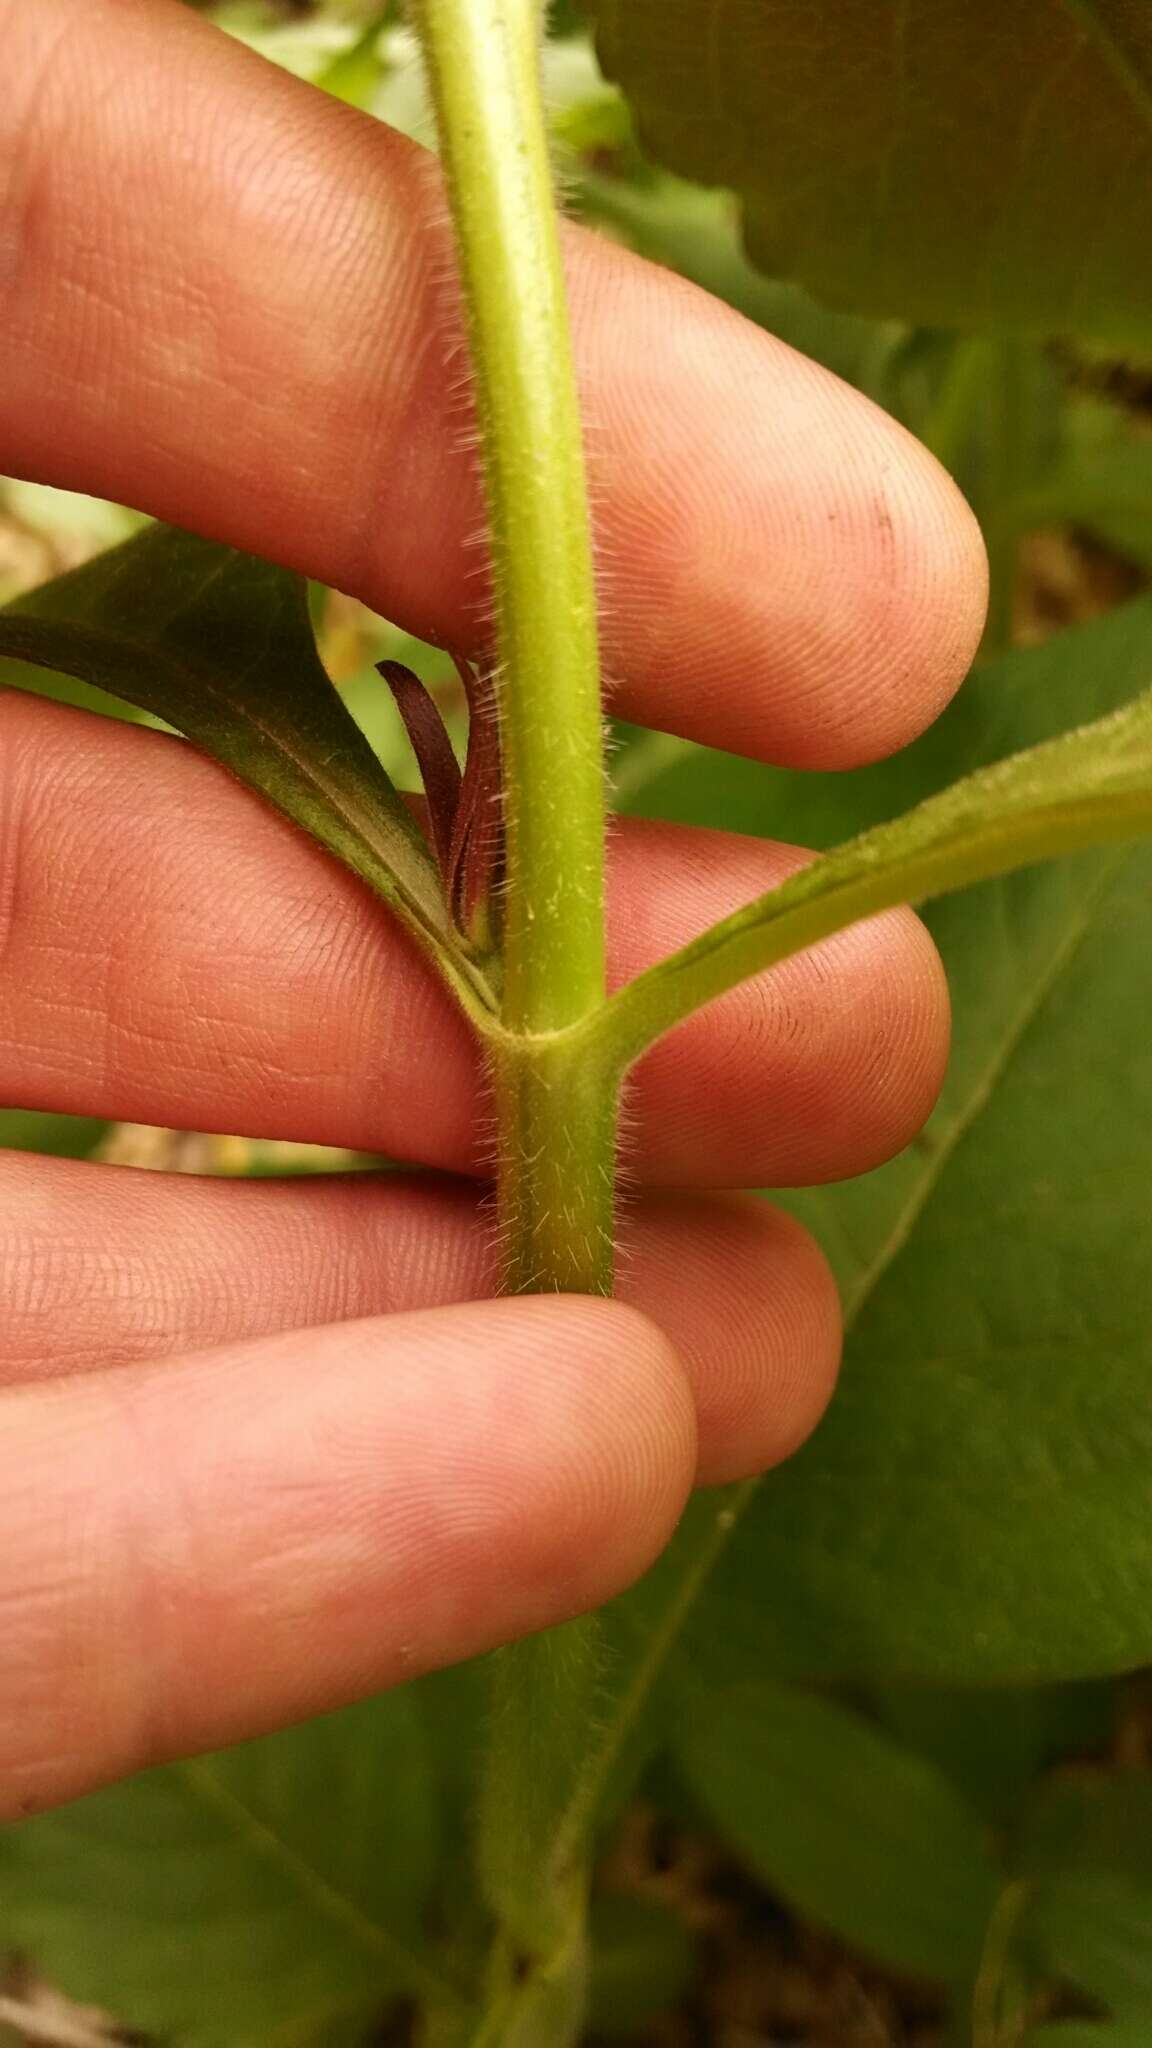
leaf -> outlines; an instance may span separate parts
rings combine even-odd
[[[38,1153],[43,1155],[81,1158],[89,1156],[108,1128],[106,1120],[63,1114],[15,1109],[0,1111],[0,1148]]]
[[[635,1894],[601,1893],[592,1898],[590,1920],[591,1945],[588,2028],[593,2037],[632,2039],[641,2028],[680,2003],[688,1988],[696,1961],[694,1945],[685,1927],[663,1906]]]
[[[1152,326],[1152,14],[1139,0],[939,0],[646,0],[594,0],[602,62],[631,99],[641,143],[651,156],[690,179],[735,187],[743,201],[749,254],[768,274],[796,279],[841,308],[933,324],[1091,335],[1126,347],[1148,339]]]
[[[1152,1657],[1152,1422],[1146,1392],[1152,1364],[1152,1261],[1149,1257],[1148,1157],[1152,1118],[1152,852],[1091,854],[1021,873],[936,906],[931,921],[949,969],[955,1008],[954,1055],[940,1106],[923,1136],[892,1164],[855,1182],[790,1198],[790,1204],[818,1233],[838,1267],[850,1328],[841,1387],[814,1441],[759,1487],[694,1503],[666,1559],[615,1612],[623,1671],[665,1638],[644,1684],[649,1693],[664,1654],[724,1685],[768,1672],[1009,1684],[1131,1669]],[[1152,653],[1152,605],[1146,599],[1073,634],[979,670],[939,726],[897,760],[846,778],[774,778],[771,830],[804,845],[868,824],[958,772],[1125,699],[1146,675]]]
[[[314,82],[328,93],[347,104],[366,110],[370,108],[384,66],[379,47],[385,30],[395,11],[394,0],[387,0],[387,4],[377,9],[350,46],[331,58],[315,76]]]
[[[1104,1746],[1110,1740],[1116,1716],[1116,1687],[1095,1683],[1081,1686],[972,1690],[890,1684],[869,1689],[869,1703],[896,1739],[937,1765],[980,1814],[991,1820],[1004,1820],[1048,1765],[1072,1753]]]
[[[1081,1769],[1058,1774],[1040,1786],[1010,1844],[1013,1868],[1029,1882],[1088,1871],[1122,1876],[1141,1888],[1152,1889],[1152,1775],[1149,1771]]]
[[[146,715],[119,699],[78,679],[25,662],[0,657],[0,690],[13,689],[85,710],[126,723],[162,723],[146,719]],[[0,634],[9,613],[0,607]],[[42,586],[44,591],[54,588],[54,584]]]
[[[495,945],[501,916],[500,887],[506,863],[499,714],[492,674],[474,669],[465,658],[455,658],[468,704],[468,736],[466,760],[452,834],[447,874],[449,899],[458,929],[488,949]]]
[[[1112,1772],[1084,1771],[1057,1777],[1042,1787],[1010,1846],[1013,1864],[1026,1887],[1027,1909],[1020,1929],[1032,1968],[1049,1981],[1069,1986],[1110,2008],[1116,2018],[1139,2020],[1152,2038],[1152,1773],[1119,1769]]]
[[[440,1848],[436,1790],[418,1708],[410,1691],[401,1692],[226,1752],[155,1771],[11,1830],[0,1844],[0,1926],[50,1980],[72,1996],[104,2006],[125,2022],[189,2048],[224,2048],[300,2039],[343,2013],[369,2012],[400,1992],[441,1990],[422,1947],[421,1918]]]
[[[461,774],[443,718],[433,696],[415,672],[396,660],[378,661],[376,669],[389,687],[417,761],[427,801],[432,841],[442,879],[448,871],[454,821],[460,798]]]
[[[606,1005],[600,1030],[629,1061],[678,1022],[739,983],[858,920],[888,908],[946,893],[1048,856],[1152,831],[1152,692],[1150,688],[1128,706],[1095,723],[966,776],[915,809],[840,846],[631,981]]]
[[[371,2022],[377,2015],[366,2016],[361,2011],[336,2015],[321,2022],[319,2026],[311,2024],[299,2035],[292,2034],[280,2037],[275,2048],[372,2048],[378,2031]]]
[[[1062,2021],[1028,2031],[1021,2048],[1148,2048],[1150,2033],[1150,2017],[1146,2014],[1133,2020],[1093,2021],[1086,2020]]]
[[[0,655],[73,675],[162,718],[219,760],[333,853],[382,897],[475,1007],[480,987],[450,939],[450,923],[433,861],[415,823],[329,681],[315,651],[302,579],[262,561],[168,527],[156,526],[68,575],[29,594],[0,614]]]
[[[676,1756],[690,1786],[724,1834],[769,1885],[800,1911],[892,1967],[950,1981],[963,1981],[975,1967],[999,1888],[976,1817],[940,1772],[854,1712],[818,1696],[763,1682],[721,1693],[701,1691],[683,1716],[675,1737]]]
[[[1020,523],[1035,527],[1069,522],[1085,529],[1147,570],[1152,569],[1152,443],[1142,435],[1066,461],[1025,497],[1016,510]]]
[[[1139,1886],[1122,1873],[1087,1870],[1055,1876],[1041,1886],[1030,1902],[1025,1933],[1032,1951],[1049,1979],[1071,1985],[1083,1994],[1106,2005],[1118,2019],[1142,2019],[1147,2038],[1152,2037],[1152,1885]]]
[[[576,196],[586,215],[605,226],[648,259],[663,264],[722,299],[803,354],[819,362],[892,409],[894,364],[905,337],[898,323],[880,323],[830,311],[797,286],[764,277],[751,266],[740,246],[736,213],[729,196],[663,176],[635,183],[585,170],[576,175]]]
[[[455,663],[468,707],[467,748],[463,774],[459,768],[449,729],[437,701],[413,670],[393,659],[380,661],[375,666],[387,684],[401,718],[421,775],[432,842],[454,926],[487,957],[494,951],[498,885],[504,863],[498,709],[491,677],[476,672],[465,657],[455,656]]]

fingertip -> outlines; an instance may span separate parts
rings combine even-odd
[[[755,1196],[670,1194],[651,1198],[627,1222],[634,1253],[621,1273],[624,1288],[673,1332],[693,1385],[699,1439],[696,1484],[714,1485],[752,1477],[782,1462],[805,1441],[822,1417],[835,1385],[843,1337],[837,1285],[824,1254],[810,1233],[786,1212]]]
[[[826,970],[841,989],[845,1015],[841,1066],[826,1077],[839,1097],[844,1122],[851,1130],[851,1144],[811,1179],[843,1179],[874,1170],[903,1150],[921,1129],[936,1105],[946,1072],[951,1043],[951,1003],[946,971],[931,933],[917,912],[903,906],[852,926],[828,940]]]
[[[773,367],[779,381],[792,384],[793,433],[806,423],[806,441],[783,452],[777,498],[790,509],[790,523],[776,551],[789,567],[791,584],[770,595],[761,667],[771,687],[772,760],[806,770],[846,770],[884,759],[920,735],[945,709],[969,670],[984,629],[988,589],[987,559],[981,527],[949,473],[896,420],[820,366],[793,357],[790,376],[782,376],[778,356]],[[759,508],[762,521],[781,520],[779,505]]]
[[[986,560],[977,522],[949,475],[899,424],[857,390],[687,281],[584,237],[574,278],[575,327],[592,430],[589,454],[600,523],[605,645],[609,666],[626,678],[628,715],[703,743],[804,769],[844,768],[881,758],[924,729],[946,704],[970,666],[982,632],[987,592]]]
[[[839,1289],[828,1259],[814,1236],[786,1211],[746,1195],[727,1198],[734,1209],[743,1210],[749,1229],[758,1227],[764,1239],[771,1241],[782,1280],[772,1308],[781,1366],[771,1432],[766,1438],[760,1411],[755,1401],[748,1402],[745,1439],[734,1436],[724,1477],[741,1478],[783,1462],[801,1448],[821,1422],[836,1387],[843,1347],[843,1320]]]
[[[881,1164],[910,1141],[935,1105],[946,1067],[951,1032],[947,978],[931,935],[914,911],[898,908],[852,925],[745,982],[688,1019],[647,1051],[635,1071],[633,1158],[650,1185],[760,1188],[807,1185],[850,1177]],[[793,847],[708,830],[632,820],[612,841],[612,977],[619,984],[707,930],[715,920],[795,875],[813,856]]]
[[[865,505],[866,528],[850,561],[853,568],[859,625],[855,655],[860,681],[851,724],[828,759],[800,764],[849,769],[885,758],[919,736],[945,709],[970,670],[984,630],[988,595],[988,564],[983,534],[973,511],[951,476],[928,450],[888,416],[870,407],[871,425],[879,444],[861,459],[862,475],[871,469],[875,485]]]
[[[695,1478],[698,1454],[697,1412],[690,1378],[675,1341],[642,1306],[590,1297],[538,1296],[514,1304],[490,1304],[489,1313],[514,1313],[521,1333],[539,1323],[555,1395],[567,1377],[570,1390],[557,1407],[558,1432],[553,1453],[562,1472],[569,1508],[566,1529],[547,1517],[538,1517],[528,1540],[543,1547],[545,1583],[558,1583],[551,1560],[558,1535],[565,1612],[584,1612],[617,1595],[652,1563],[672,1533]],[[553,1610],[529,1625],[538,1626],[563,1617]]]

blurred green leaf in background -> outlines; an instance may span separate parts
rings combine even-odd
[[[595,0],[600,57],[632,101],[644,149],[685,176],[737,189],[743,199],[749,249],[758,266],[772,275],[796,278],[840,307],[932,324],[1088,335],[1123,348],[1148,342],[1152,320],[1152,16],[1134,0],[935,0],[928,7],[892,0]]]

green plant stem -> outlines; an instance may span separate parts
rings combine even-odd
[[[508,1291],[611,1291],[614,1095],[583,1062],[579,1028],[604,1004],[604,780],[594,578],[578,408],[539,74],[539,20],[535,0],[417,0],[415,11],[435,102],[469,330],[486,494],[493,589],[507,845],[501,1028],[488,1039],[496,1108],[500,1220]],[[479,1871],[497,1926],[485,2002],[474,2038],[486,2048],[538,2042],[561,2048],[579,2032],[582,2002],[584,1854],[559,1870],[547,1851],[550,1816],[586,1739],[599,1659],[597,1624],[586,1621],[506,1650],[495,1662],[491,1732],[479,1818]]]
[[[493,579],[508,843],[504,949],[504,1026],[513,1033],[537,1034],[577,1023],[604,999],[603,849],[605,800],[594,581],[581,437],[546,131],[539,90],[536,0],[418,0],[416,11],[437,110],[470,334],[486,491]]]
[[[478,1855],[484,1891],[499,1910],[499,1931],[490,1956],[484,2017],[475,2039],[475,2048],[534,2048],[534,2043],[563,2045],[579,2035],[587,1974],[585,1927],[588,1880],[586,1838],[557,1828],[557,1812],[565,1807],[582,1775],[600,1689],[601,1644],[599,1622],[588,1617],[501,1650],[496,1661],[505,1681],[494,1689],[489,1764],[481,1790]],[[530,1717],[521,1710],[526,1699],[533,1703]]]
[[[535,1041],[505,1039],[490,1052],[499,1139],[498,1202],[504,1283],[509,1292],[610,1292],[613,1264],[613,1197],[619,1075],[597,1057],[583,1031]]]
[[[1018,1879],[1006,1885],[995,1906],[986,1934],[973,1988],[971,2010],[971,2048],[1015,2048],[1029,2023],[1026,1985],[1012,1951],[1019,1935],[1021,1918],[1032,1897],[1034,1887],[1028,1880]]]

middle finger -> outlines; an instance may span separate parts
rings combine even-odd
[[[485,1171],[484,1096],[470,1034],[438,982],[360,882],[188,744],[14,692],[0,695],[0,951],[0,1101],[22,1106],[353,1147],[456,1171]],[[941,968],[923,926],[900,911],[856,926],[732,992],[658,1045],[636,1072],[629,1122],[630,1166],[649,1183],[724,1187],[800,1184],[864,1171],[906,1143],[932,1107],[947,1048],[947,1004]],[[611,841],[613,978],[630,976],[782,878],[804,857],[795,850],[722,833],[625,822]]]

